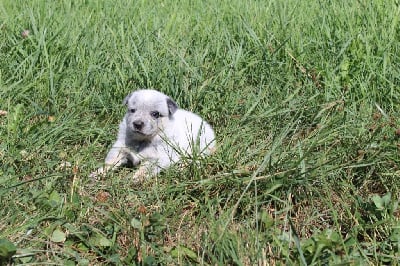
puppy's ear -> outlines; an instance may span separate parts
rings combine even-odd
[[[133,93],[133,92],[129,94],[124,98],[124,99],[122,103],[123,105],[127,105],[128,102]]]
[[[167,98],[167,104],[169,112],[169,115],[173,115],[176,111],[178,109],[178,105],[170,98]]]

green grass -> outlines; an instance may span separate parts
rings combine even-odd
[[[159,1],[87,1],[3,0],[0,4],[0,109],[8,112],[0,118],[0,264],[61,265],[203,264],[210,265],[266,265],[345,264],[353,265],[400,264],[400,212],[398,208],[400,189],[400,132],[399,102],[400,98],[400,7],[396,1]],[[173,167],[155,178],[138,185],[132,181],[132,169],[123,169],[98,182],[88,179],[89,173],[101,164],[115,137],[124,109],[121,103],[127,92],[144,87],[156,88],[173,97],[180,106],[200,114],[214,126],[217,135],[218,151],[212,156],[191,164],[183,170]],[[20,36],[23,30],[31,31],[28,37]]]

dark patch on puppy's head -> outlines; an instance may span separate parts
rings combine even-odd
[[[167,104],[169,112],[169,116],[171,116],[177,111],[178,107],[177,103],[175,103],[172,99],[168,97],[167,100]]]
[[[133,93],[132,91],[131,93],[127,95],[124,99],[122,103],[123,105],[127,105],[129,100]]]

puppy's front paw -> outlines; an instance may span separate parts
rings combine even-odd
[[[102,167],[101,167],[96,170],[97,171],[92,172],[89,176],[90,178],[98,180],[105,176],[107,171],[106,172],[106,168]]]
[[[133,176],[133,180],[136,182],[140,182],[144,181],[147,177],[149,175],[148,170],[146,167],[139,167],[136,171]]]

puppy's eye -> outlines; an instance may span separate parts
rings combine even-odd
[[[150,113],[152,117],[157,119],[157,118],[161,117],[161,115],[158,111],[154,111]]]
[[[129,110],[130,113],[135,113],[136,111],[136,109],[132,109],[134,108],[130,109]]]

